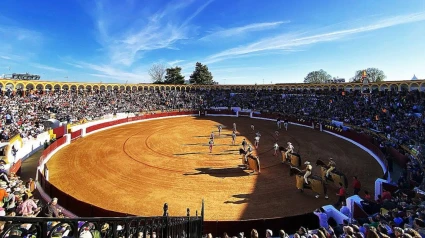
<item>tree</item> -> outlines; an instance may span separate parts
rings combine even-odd
[[[304,79],[304,83],[326,83],[327,80],[331,80],[331,75],[327,73],[327,72],[322,69],[318,71],[313,71],[308,74]]]
[[[166,69],[164,65],[162,64],[154,64],[149,70],[148,72],[151,78],[153,83],[156,84],[162,84],[164,80],[165,72],[166,74]]]
[[[217,84],[213,81],[213,77],[211,73],[206,65],[203,65],[199,62],[197,62],[195,68],[195,69],[190,77],[190,82],[191,84],[206,85],[210,85]]]
[[[166,74],[164,82],[166,84],[184,84],[184,77],[181,73],[181,70],[183,70],[179,67],[176,67],[172,68],[167,68],[166,70]]]
[[[377,68],[367,68],[366,70],[357,70],[354,77],[349,80],[352,82],[362,82],[363,72],[365,71],[366,73],[366,79],[370,82],[380,82],[385,80],[386,76],[383,71]]]

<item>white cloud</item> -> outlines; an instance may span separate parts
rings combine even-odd
[[[253,32],[266,30],[270,29],[275,28],[283,24],[289,23],[289,21],[277,21],[279,22],[275,22],[255,23],[239,27],[230,28],[216,31],[208,35],[201,38],[200,40],[212,40],[220,38],[225,38],[233,36],[241,35],[249,32]]]
[[[325,42],[340,40],[356,34],[377,30],[403,24],[417,22],[425,20],[425,12],[416,13],[417,14],[402,15],[378,21],[374,23],[354,28],[336,31],[327,32],[325,33],[312,35],[296,33],[289,33],[283,34],[273,37],[263,39],[247,45],[229,49],[210,56],[206,59],[210,64],[231,58],[258,53],[265,52],[290,51],[299,50],[300,47]]]
[[[53,67],[41,64],[35,63],[34,63],[30,64],[30,65],[37,68],[51,71],[60,72],[66,72],[66,70]]]
[[[108,52],[111,64],[130,66],[146,52],[159,49],[175,49],[174,44],[182,40],[188,39],[191,28],[188,23],[193,19],[213,1],[209,0],[201,6],[191,15],[185,19],[178,19],[177,15],[185,15],[180,11],[194,1],[184,1],[177,3],[170,3],[163,9],[148,17],[146,22],[142,22],[140,17],[131,22],[116,17],[111,19],[111,14],[107,14],[109,10],[104,1],[98,1],[96,7],[94,15],[97,28],[98,37],[101,44]],[[112,11],[113,15],[129,16],[132,9],[123,9],[122,12]],[[126,25],[124,32],[120,31],[120,25]]]
[[[7,56],[0,55],[0,58],[7,60],[10,60],[13,59]]]
[[[83,67],[98,72],[96,73],[90,73],[90,75],[103,78],[114,79],[122,81],[125,81],[137,83],[146,82],[150,82],[150,78],[146,70],[140,69],[142,70],[135,70],[131,72],[126,71],[118,69],[116,67],[108,65],[99,65],[82,62],[78,62],[77,65],[79,65]]]
[[[168,65],[173,66],[178,65],[176,64],[186,61],[184,60],[176,60],[168,62],[167,63]]]

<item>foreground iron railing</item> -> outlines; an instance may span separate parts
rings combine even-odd
[[[193,238],[202,237],[203,221],[203,206],[202,204],[201,216],[191,216],[188,208],[187,211],[187,216],[179,217],[168,216],[168,207],[165,203],[163,216],[153,217],[115,217],[111,218],[107,217],[103,218],[52,218],[30,217],[0,217],[0,221],[6,222],[2,231],[0,237],[25,237],[29,238],[66,237],[89,237],[98,238],[102,237],[149,238]]]

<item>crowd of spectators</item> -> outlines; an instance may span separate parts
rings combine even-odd
[[[24,138],[33,138],[45,130],[44,123],[53,112],[60,121],[76,122],[82,119],[96,120],[107,114],[124,113],[152,113],[158,111],[180,110],[184,109],[193,110],[207,109],[213,107],[238,107],[268,113],[276,113],[305,120],[312,120],[324,123],[334,120],[343,122],[353,127],[367,129],[381,135],[378,139],[387,146],[397,147],[401,145],[407,145],[419,154],[423,153],[420,145],[425,144],[425,118],[423,114],[425,106],[425,93],[416,91],[410,92],[372,92],[366,94],[359,92],[324,91],[313,93],[307,91],[289,92],[264,90],[260,91],[235,91],[223,90],[185,91],[56,91],[41,93],[29,93],[4,91],[0,91],[0,141],[7,141],[18,133]],[[412,159],[397,182],[398,193],[382,195],[375,202],[370,196],[364,197],[366,210],[369,209],[370,220],[346,220],[344,224],[335,224],[326,220],[320,211],[316,211],[320,219],[321,229],[309,231],[302,227],[294,237],[402,237],[414,237],[425,236],[425,200],[412,196],[412,180],[417,185],[425,184],[423,171],[420,162]],[[3,204],[3,210],[0,209],[0,214],[32,216],[41,211],[32,199],[30,187],[26,186],[13,174],[2,173],[0,177],[1,181],[0,195],[4,194],[3,200],[12,201]],[[16,209],[27,201],[31,201],[31,209]],[[288,237],[283,230],[275,237]],[[258,233],[254,229],[249,237],[258,237]],[[269,230],[265,237],[272,237],[273,232]]]

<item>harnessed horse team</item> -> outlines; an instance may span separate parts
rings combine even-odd
[[[294,152],[294,148],[289,141],[286,148],[281,146],[279,148],[276,142],[275,145],[275,155],[278,149],[282,156],[282,164],[286,164],[290,166],[290,176],[296,175],[296,180],[295,180],[297,189],[303,192],[305,188],[311,190],[315,193],[315,197],[318,198],[322,195],[328,200],[327,190],[327,186],[331,183],[337,186],[341,183],[346,189],[348,186],[348,181],[346,176],[341,172],[335,169],[336,165],[332,158],[330,158],[328,164],[319,159],[316,162],[316,166],[320,166],[320,175],[312,174],[313,168],[309,161],[304,162],[305,169],[300,169],[302,163],[300,155]],[[239,154],[242,155],[242,163],[247,170],[252,170],[252,173],[260,173],[260,160],[258,156],[254,155],[252,146],[243,138],[242,146],[239,150]],[[280,127],[280,123],[278,121],[278,127]],[[256,149],[258,145],[258,141],[257,139]],[[236,126],[234,123],[234,132]],[[259,133],[256,134],[259,138]],[[286,129],[287,125],[285,125]]]

